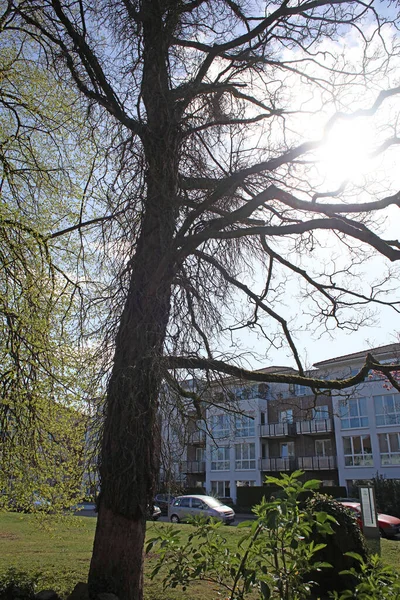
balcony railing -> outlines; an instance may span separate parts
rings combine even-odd
[[[333,426],[332,419],[328,418],[327,419],[309,420],[302,421],[296,422],[296,430],[297,434],[311,434],[328,433],[333,431]]]
[[[192,432],[189,436],[189,443],[194,444],[201,444],[205,443],[206,437],[206,432],[204,431],[199,430],[199,431]]]
[[[314,456],[310,457],[297,457],[297,468],[304,470],[331,470],[336,469],[337,463],[336,456]]]
[[[296,459],[292,457],[286,458],[267,458],[261,459],[261,471],[271,471],[276,472],[291,471],[297,469],[296,463]]]
[[[336,469],[337,465],[336,456],[329,456],[323,457],[313,456],[311,457],[307,457],[267,458],[261,459],[261,464],[260,466],[262,471],[273,472],[277,472],[292,471],[297,469],[308,470],[331,470]]]
[[[181,463],[181,472],[186,473],[205,473],[205,462],[203,461],[185,461]]]
[[[296,431],[295,424],[291,423],[269,423],[271,424],[260,425],[260,433],[261,437],[282,437],[291,436],[295,435]]]

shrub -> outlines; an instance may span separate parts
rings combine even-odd
[[[41,573],[29,573],[15,569],[16,568],[11,567],[4,572],[0,573],[0,600],[14,600],[18,599],[23,600],[31,600],[34,598],[36,586]]]
[[[365,561],[369,558],[364,536],[361,531],[354,514],[330,497],[316,493],[313,497],[307,500],[306,504],[311,513],[326,512],[336,521],[332,524],[334,535],[324,537],[314,528],[312,538],[316,544],[326,543],[317,553],[315,557],[322,562],[329,563],[333,568],[322,571],[311,571],[305,578],[317,583],[316,590],[320,595],[325,595],[334,590],[340,591],[349,588],[354,588],[356,581],[350,570],[358,571],[360,564],[350,553],[355,553]]]
[[[376,501],[380,511],[400,518],[400,480],[396,479],[387,479],[382,476],[378,476],[372,479],[375,490]]]
[[[398,600],[400,597],[400,579],[398,574],[390,567],[383,566],[377,555],[372,556],[369,562],[366,562],[361,556],[354,553],[347,553],[351,558],[357,562],[357,568],[353,568],[343,574],[349,574],[354,578],[355,584],[353,590],[346,590],[341,593],[335,592],[330,596],[335,600]]]
[[[163,581],[165,588],[181,586],[184,590],[193,580],[205,580],[217,585],[228,600],[243,600],[251,592],[258,590],[260,599],[279,598],[283,600],[298,600],[309,597],[311,584],[305,580],[305,575],[312,568],[316,570],[329,567],[316,558],[318,552],[325,544],[315,544],[312,537],[314,531],[328,535],[332,533],[333,518],[325,512],[312,512],[298,502],[299,494],[317,487],[320,483],[314,480],[302,483],[298,480],[302,473],[298,471],[290,475],[283,474],[280,479],[269,477],[266,482],[281,488],[281,496],[268,502],[264,499],[253,509],[257,520],[243,523],[237,527],[243,527],[243,535],[234,551],[228,548],[223,533],[224,529],[219,522],[194,521],[195,526],[186,543],[181,543],[179,532],[171,527],[163,531],[159,537],[148,540],[147,553],[156,545],[159,558],[152,573],[153,578],[163,566],[167,568]]]

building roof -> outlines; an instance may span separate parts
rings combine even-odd
[[[393,343],[395,344],[390,344],[373,348],[369,348],[355,353],[348,354],[318,362],[313,365],[318,368],[344,363],[348,363],[365,359],[366,355],[369,353],[379,359],[387,357],[392,358],[400,356],[400,343]]]

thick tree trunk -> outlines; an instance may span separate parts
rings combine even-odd
[[[143,62],[142,97],[146,108],[147,124],[142,140],[147,164],[146,181],[147,187],[140,235],[133,259],[131,281],[116,341],[113,370],[107,393],[106,412],[100,462],[101,488],[98,519],[89,578],[90,596],[105,591],[115,592],[121,600],[141,600],[143,596],[143,548],[145,532],[145,514],[153,493],[154,480],[158,472],[157,411],[158,397],[163,376],[160,365],[170,310],[171,289],[174,274],[173,241],[178,208],[177,193],[179,146],[179,130],[169,92],[167,35],[158,0],[146,0],[142,5],[143,16],[147,14],[143,27],[144,49]]]

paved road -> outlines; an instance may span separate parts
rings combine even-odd
[[[77,510],[74,514],[78,516],[89,517],[96,517],[97,515],[94,504],[84,503],[79,505],[80,510]],[[246,520],[251,520],[255,518],[253,514],[236,514],[234,525],[235,525]],[[167,522],[169,521],[167,516],[163,516],[159,518],[159,522]]]

